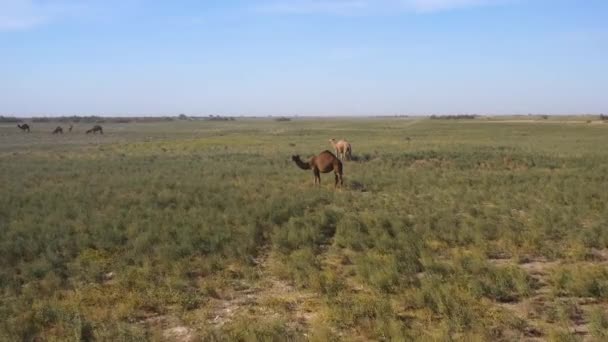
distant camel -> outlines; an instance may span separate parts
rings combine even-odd
[[[61,126],[57,126],[55,130],[51,133],[54,134],[63,134],[63,130]]]
[[[328,141],[333,145],[336,155],[343,160],[351,160],[352,158],[352,147],[350,143],[349,143],[345,140],[335,141],[337,140],[332,138]]]
[[[321,183],[320,173],[328,173],[334,170],[335,176],[335,187],[343,185],[343,170],[342,163],[334,154],[327,150],[325,150],[318,155],[310,158],[308,162],[303,162],[298,155],[292,156],[292,160],[302,169],[307,170],[312,169],[314,176],[314,185]]]
[[[103,130],[101,126],[99,125],[95,125],[93,128],[86,131],[86,134],[100,132],[102,134],[103,134]]]
[[[69,128],[69,132],[72,132],[73,127],[74,126],[70,124]]]
[[[26,130],[29,134],[30,130],[30,126],[28,124],[24,124],[20,125],[18,123],[17,127],[21,129],[24,133]]]

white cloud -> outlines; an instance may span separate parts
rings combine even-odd
[[[454,9],[486,5],[494,5],[514,0],[268,0],[261,3],[256,8],[262,12],[277,13],[300,14],[327,13],[325,14],[363,14],[383,12],[406,11],[424,13],[442,11]]]
[[[495,0],[409,0],[405,1],[402,1],[405,5],[410,7],[417,11],[422,12],[431,12],[451,9],[483,5],[495,4],[499,2]]]
[[[339,15],[362,15],[382,13],[407,12],[427,13],[467,7],[496,4],[522,0],[251,0],[252,6],[256,11],[266,13],[289,14],[312,14],[321,13]],[[105,8],[113,13],[120,12],[118,8],[131,5],[135,7],[145,6],[145,2],[141,0],[90,0],[86,1],[80,0],[0,0],[0,31],[8,31],[25,30],[52,23],[81,12],[83,8]]]
[[[43,23],[47,18],[36,6],[33,1],[25,0],[0,0],[0,30],[19,30],[28,28]]]
[[[49,0],[45,1],[27,0],[0,0],[0,31],[6,31],[27,30],[53,21],[72,12],[82,6],[76,5],[75,1],[61,0]]]
[[[346,14],[344,13],[355,12],[367,9],[369,6],[369,1],[363,0],[293,0],[291,1],[281,1],[269,2],[262,4],[257,8],[264,12],[277,13],[306,14],[319,13]]]

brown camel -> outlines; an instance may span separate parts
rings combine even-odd
[[[100,132],[102,134],[103,134],[103,130],[101,126],[99,125],[95,125],[94,127],[86,131],[86,134]]]
[[[332,138],[329,141],[332,145],[334,149],[337,156],[343,160],[351,160],[352,158],[352,147],[350,143],[349,143],[345,140],[335,141],[337,140]]]
[[[292,159],[299,168],[306,170],[312,169],[314,176],[314,185],[321,183],[320,173],[328,173],[334,170],[335,176],[335,187],[338,187],[338,182],[342,187],[343,183],[343,170],[342,163],[334,154],[327,150],[325,150],[318,155],[310,158],[308,162],[305,162],[301,160],[299,155],[292,156]]]
[[[30,130],[30,126],[29,125],[24,123],[25,124],[19,125],[18,123],[17,127],[21,129],[24,133],[26,130],[29,134]]]
[[[54,134],[63,134],[63,130],[61,126],[57,126],[55,130],[51,133]]]
[[[72,132],[73,127],[74,126],[70,124],[69,128],[69,132]]]

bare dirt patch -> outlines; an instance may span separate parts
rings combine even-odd
[[[300,290],[288,282],[275,276],[271,270],[272,257],[270,251],[264,251],[260,256],[254,259],[259,275],[260,282],[253,284],[247,284],[242,282],[231,291],[230,295],[219,299],[211,299],[210,308],[207,313],[207,323],[218,328],[230,323],[240,317],[255,316],[267,318],[282,318],[289,322],[290,328],[295,331],[307,331],[311,323],[317,316],[315,309],[319,296],[311,292]]]
[[[180,319],[174,316],[168,315],[158,315],[149,317],[139,322],[138,323],[148,327],[151,330],[155,330],[159,331],[159,338],[169,341],[180,342],[191,342],[196,340],[196,336],[194,330],[184,325]]]
[[[546,332],[542,328],[548,324],[553,324],[562,319],[566,320],[565,326],[570,333],[585,341],[592,341],[590,324],[587,319],[589,311],[598,306],[607,306],[596,298],[576,297],[556,297],[552,292],[549,282],[549,277],[553,269],[558,267],[563,263],[558,261],[551,261],[542,258],[528,259],[525,263],[518,264],[512,259],[491,259],[492,264],[503,266],[510,265],[516,265],[525,271],[536,280],[536,286],[531,296],[518,302],[502,303],[496,304],[505,309],[526,322],[531,333],[526,333],[526,341],[546,341]],[[598,262],[604,263],[608,253],[604,250],[592,250],[594,260],[602,260]],[[577,264],[584,265],[597,263],[583,262]]]

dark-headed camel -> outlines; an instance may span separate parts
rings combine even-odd
[[[337,140],[332,138],[329,141],[332,145],[338,158],[342,159],[343,160],[351,160],[352,158],[352,148],[350,143],[349,143],[345,140],[335,141]]]
[[[17,127],[21,129],[24,133],[26,130],[29,134],[30,130],[30,126],[29,125],[24,123],[25,124],[19,125],[18,123]]]
[[[328,173],[334,170],[335,176],[335,187],[343,185],[343,170],[342,163],[334,154],[327,150],[325,150],[318,155],[310,158],[309,161],[305,162],[300,159],[299,155],[292,156],[292,159],[299,168],[306,170],[313,169],[314,179],[314,185],[321,183],[320,173]]]
[[[55,130],[51,133],[54,134],[63,134],[63,130],[61,126],[57,126]]]
[[[103,134],[103,130],[101,126],[99,125],[95,125],[94,127],[86,131],[86,134],[100,132],[102,134]]]

